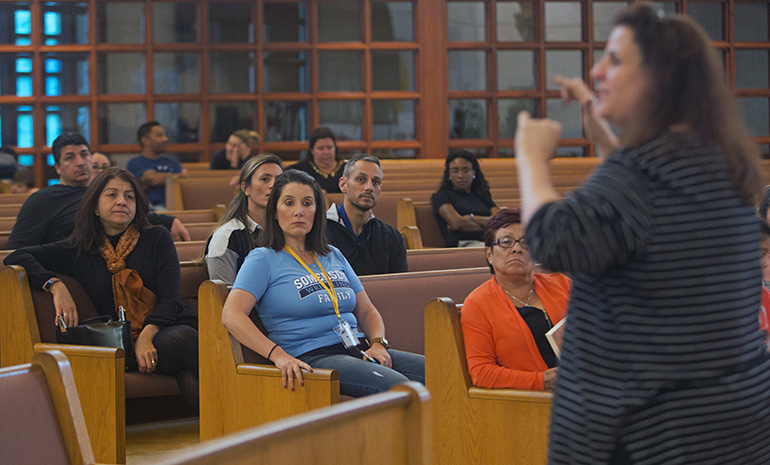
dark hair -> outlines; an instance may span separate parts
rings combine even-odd
[[[381,170],[381,165],[379,159],[373,155],[367,154],[356,154],[349,159],[346,163],[345,167],[343,171],[342,177],[349,178],[354,168],[355,163],[359,161],[371,162],[376,164]]]
[[[770,208],[770,186],[766,186],[763,190],[761,197],[760,203],[758,207],[758,213],[759,217],[766,221],[767,217],[767,213]]]
[[[68,132],[60,135],[53,141],[52,148],[53,155],[56,166],[59,164],[60,157],[62,148],[68,145],[85,145],[90,153],[90,146],[88,142],[81,134],[74,132]]]
[[[143,124],[138,128],[137,135],[138,142],[142,145],[142,139],[150,134],[153,128],[157,126],[161,126],[160,122],[154,121],[150,121]]]
[[[513,224],[521,223],[521,216],[519,208],[514,209],[504,208],[490,218],[485,227],[483,234],[484,242],[486,247],[492,247],[492,244],[495,240],[495,236],[498,230]],[[491,274],[495,274],[494,268],[492,267],[491,263],[488,263]]]
[[[337,141],[336,137],[334,133],[330,128],[323,126],[317,128],[312,131],[309,140],[309,147],[311,152],[319,138],[320,139],[330,138],[334,144],[335,150],[335,159],[337,159],[338,154],[337,145]]]
[[[258,246],[271,248],[276,251],[282,250],[286,244],[284,234],[277,220],[277,206],[284,187],[292,182],[310,186],[313,192],[316,208],[311,231],[307,234],[305,244],[307,249],[319,255],[326,255],[331,252],[326,237],[326,225],[325,202],[323,193],[317,181],[307,173],[296,170],[287,170],[276,178],[268,201],[264,228],[258,239]]]
[[[766,221],[762,220],[759,220],[760,237],[760,241],[766,239],[770,239],[770,225],[768,225]]]
[[[120,167],[107,167],[92,180],[80,202],[76,218],[75,227],[70,237],[70,245],[77,249],[77,254],[96,250],[101,246],[104,235],[104,228],[101,221],[96,214],[100,196],[108,182],[116,177],[130,184],[135,193],[136,209],[134,218],[131,223],[137,230],[141,231],[150,227],[146,217],[149,211],[149,202],[140,183],[132,173]]]
[[[486,200],[491,200],[491,195],[489,185],[482,172],[477,158],[474,154],[466,150],[455,151],[450,152],[445,161],[445,168],[439,189],[453,189],[453,185],[450,179],[450,170],[449,166],[451,162],[458,158],[462,158],[470,162],[475,173],[471,186],[471,192]]]
[[[683,16],[672,18],[660,18],[649,5],[636,4],[621,12],[615,22],[615,26],[627,26],[634,32],[635,40],[640,50],[644,66],[650,77],[645,107],[640,110],[647,116],[645,125],[635,137],[637,142],[650,138],[676,124],[684,124],[695,133],[705,139],[714,141],[721,149],[728,165],[733,186],[744,204],[751,205],[762,184],[762,176],[760,171],[756,146],[752,143],[744,126],[734,97],[724,82],[724,71],[716,51],[703,30],[693,19]]]
[[[253,176],[261,166],[272,163],[277,165],[282,168],[282,161],[277,155],[271,154],[262,154],[256,157],[248,159],[240,171],[238,182],[239,187],[238,192],[229,205],[222,218],[218,223],[214,231],[228,222],[233,219],[239,220],[244,226],[248,226],[248,198],[241,187],[243,183],[250,184]],[[257,244],[252,234],[248,234],[251,248],[255,248]]]

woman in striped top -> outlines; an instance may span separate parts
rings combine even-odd
[[[564,98],[581,102],[586,134],[600,154],[609,156],[583,185],[561,201],[549,181],[548,160],[560,138],[560,125],[549,120],[530,120],[527,113],[520,114],[516,143],[523,210],[531,254],[548,269],[572,273],[573,288],[553,406],[549,459],[551,463],[590,464],[612,463],[657,464],[668,463],[765,464],[770,450],[770,360],[758,324],[760,266],[757,223],[752,204],[762,185],[756,151],[740,121],[735,103],[723,81],[721,63],[699,26],[685,18],[659,18],[649,6],[634,6],[619,15],[603,56],[590,73],[598,85],[596,96],[579,80],[558,79]],[[612,135],[608,121],[621,131],[618,138]]]

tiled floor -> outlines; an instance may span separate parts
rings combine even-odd
[[[199,420],[195,418],[160,423],[126,426],[126,443],[127,465],[147,465],[156,463],[199,443]]]

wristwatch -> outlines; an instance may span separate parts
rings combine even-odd
[[[61,280],[57,278],[54,277],[46,281],[43,286],[43,290],[50,293],[52,287],[56,282],[60,282]]]
[[[369,346],[370,344],[370,348],[374,343],[379,343],[383,345],[386,349],[390,349],[390,346],[387,339],[383,337],[378,337],[371,340]]]

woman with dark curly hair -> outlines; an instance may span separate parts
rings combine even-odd
[[[500,210],[493,201],[490,193],[489,186],[480,168],[477,158],[473,153],[464,150],[450,153],[445,161],[445,169],[439,190],[431,198],[434,213],[447,247],[483,246],[483,230],[489,218]]]

